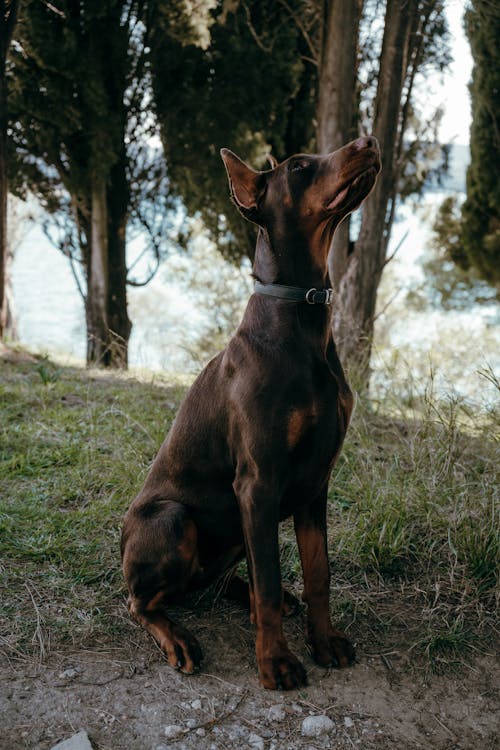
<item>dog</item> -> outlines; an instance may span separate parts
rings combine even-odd
[[[293,516],[304,581],[302,600],[307,604],[306,633],[314,661],[323,666],[345,667],[354,663],[355,651],[345,634],[332,626],[329,609],[330,578],[326,529],[327,492],[330,475],[343,443],[354,403],[331,334],[331,304],[327,260],[335,228],[370,194],[380,170],[380,150],[374,136],[364,136],[327,155],[296,155],[266,171],[255,171],[228,149],[221,149],[233,201],[244,218],[259,225],[253,269],[255,285],[241,323],[226,349],[209,362],[189,391],[139,493],[125,516],[122,535],[123,572],[129,591],[128,605],[131,615],[155,638],[171,666],[189,675],[200,667],[202,652],[196,637],[166,614],[165,606],[189,590],[204,587],[225,575],[234,578],[228,588],[241,593],[244,586],[256,632],[256,657],[260,681],[264,689],[294,689],[307,684],[306,670],[287,645],[282,626],[283,609],[293,608],[294,599],[282,591],[278,533],[280,520]],[[233,575],[238,563],[246,556],[249,584]]]

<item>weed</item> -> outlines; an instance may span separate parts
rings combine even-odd
[[[55,367],[53,363],[49,359],[47,355],[44,355],[41,360],[35,367],[35,369],[38,373],[43,383],[47,385],[50,383],[54,383],[58,381],[60,377],[62,372],[61,368]]]

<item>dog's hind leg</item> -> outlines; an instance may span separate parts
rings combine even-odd
[[[125,520],[122,538],[122,551],[124,575],[129,589],[128,607],[131,614],[156,640],[171,666],[185,673],[193,673],[200,665],[202,657],[201,647],[195,637],[186,629],[167,616],[163,607],[191,587],[199,572],[197,527],[183,506],[171,501],[157,501],[143,506],[139,504],[132,507]]]
[[[255,623],[255,614],[253,589],[250,583],[246,581],[238,575],[234,573],[225,585],[223,591],[223,596],[229,600],[237,602],[242,605],[245,609],[249,610],[251,623]],[[302,608],[299,600],[286,589],[282,588],[282,616],[287,617],[298,614]]]

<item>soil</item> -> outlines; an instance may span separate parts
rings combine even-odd
[[[224,748],[249,748],[267,750],[326,748],[376,750],[425,748],[431,750],[489,750],[498,749],[500,664],[492,658],[482,656],[454,667],[445,675],[430,675],[411,667],[408,648],[379,654],[376,642],[357,644],[358,662],[352,669],[326,671],[314,665],[303,642],[301,616],[286,621],[286,630],[291,646],[308,670],[309,687],[295,692],[264,691],[258,684],[254,655],[254,632],[244,612],[225,604],[200,613],[193,609],[184,611],[182,619],[202,642],[205,656],[201,672],[191,677],[176,672],[167,665],[157,647],[140,628],[130,625],[130,637],[114,643],[102,641],[84,650],[57,651],[41,663],[11,654],[1,663],[0,708],[2,719],[0,746],[6,750],[47,749],[84,728],[97,750],[218,750]],[[309,715],[327,716],[335,725],[319,737],[302,736],[302,724]]]

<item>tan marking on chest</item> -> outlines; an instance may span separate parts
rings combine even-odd
[[[310,407],[299,409],[294,409],[289,413],[287,431],[287,444],[289,451],[296,447],[301,438],[310,427],[314,425],[317,419],[317,406],[314,404]]]

